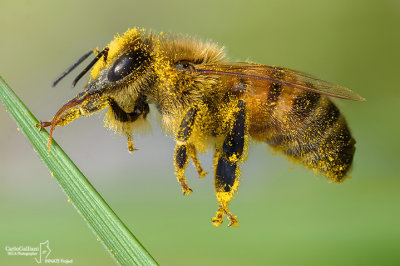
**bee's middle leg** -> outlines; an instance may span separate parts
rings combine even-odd
[[[190,157],[192,160],[193,164],[195,167],[197,171],[200,178],[203,178],[207,173],[207,171],[204,171],[201,165],[200,161],[197,156],[197,153],[195,145],[191,144],[188,144],[187,147],[188,153]]]
[[[181,186],[184,194],[185,195],[191,194],[192,190],[187,183],[186,178],[184,172],[187,166],[189,160],[189,156],[193,154],[191,149],[194,148],[188,144],[188,141],[192,132],[196,116],[198,112],[198,107],[194,106],[189,109],[182,120],[177,134],[176,139],[177,144],[175,148],[174,163],[176,171],[177,179]]]

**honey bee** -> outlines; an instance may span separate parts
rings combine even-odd
[[[154,104],[160,113],[163,126],[176,140],[174,163],[177,179],[185,195],[192,193],[184,174],[190,158],[200,177],[204,177],[207,172],[203,170],[197,154],[207,152],[210,148],[214,149],[214,182],[218,208],[212,223],[218,227],[226,215],[230,226],[238,226],[237,217],[230,212],[228,205],[239,187],[240,164],[244,161],[249,140],[268,143],[273,149],[335,182],[341,183],[351,167],[355,150],[355,143],[344,117],[328,96],[358,101],[364,101],[362,97],[344,87],[327,82],[305,73],[280,67],[244,62],[233,63],[228,61],[222,48],[210,42],[200,42],[188,37],[166,35],[162,33],[155,34],[142,29],[133,28],[116,37],[100,52],[96,49],[84,55],[55,81],[55,85],[91,54],[95,52],[96,58],[73,80],[73,87],[85,73],[91,70],[89,78],[82,92],[65,104],[55,115],[51,121],[39,123],[38,128],[51,127],[48,145],[49,150],[55,127],[65,125],[82,116],[87,116],[108,107],[104,125],[127,137],[129,152],[134,151],[133,130],[140,120],[144,122],[149,111],[149,104]]]

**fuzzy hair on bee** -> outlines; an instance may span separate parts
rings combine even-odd
[[[365,100],[347,88],[324,81],[305,73],[285,68],[245,62],[232,63],[228,60],[222,48],[211,42],[203,42],[187,37],[168,35],[161,33],[156,34],[142,29],[133,28],[116,37],[101,51],[94,50],[84,55],[55,81],[55,85],[94,52],[95,57],[73,82],[73,87],[84,74],[90,70],[88,81],[80,93],[60,108],[51,121],[40,122],[38,128],[51,127],[48,145],[50,150],[52,135],[56,126],[63,126],[82,116],[87,116],[107,108],[104,125],[127,137],[128,151],[134,152],[133,129],[146,120],[150,104],[155,105],[161,116],[162,124],[166,132],[174,137],[176,144],[174,155],[175,174],[184,194],[189,195],[192,191],[185,177],[185,171],[190,159],[202,179],[207,173],[203,169],[197,155],[214,149],[214,183],[218,206],[216,216],[211,220],[214,225],[219,226],[226,215],[230,226],[238,226],[237,217],[231,213],[228,206],[238,189],[241,172],[240,165],[245,159],[249,140],[267,143],[274,149],[317,173],[326,176],[333,182],[342,183],[351,167],[355,150],[355,143],[344,117],[328,97],[333,97],[359,101]]]

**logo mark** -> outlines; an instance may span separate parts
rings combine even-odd
[[[45,259],[45,261],[51,252],[51,250],[49,246],[49,240],[45,241],[47,242],[40,243],[39,252],[39,261],[36,257],[35,259],[37,263],[42,263],[42,255]]]
[[[50,248],[49,240],[45,241],[46,242],[39,243],[39,246],[25,246],[21,245],[17,246],[5,246],[5,250],[7,255],[16,257],[19,256],[23,256],[25,257],[30,256],[34,258],[37,264],[43,264],[41,263],[50,264],[54,263],[59,264],[72,264],[74,259],[54,258],[49,258],[49,256],[52,251]]]

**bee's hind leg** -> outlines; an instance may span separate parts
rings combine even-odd
[[[212,222],[215,226],[219,226],[223,221],[223,216],[226,215],[229,221],[229,226],[238,226],[238,221],[236,216],[229,211],[228,205],[234,194],[237,190],[239,185],[240,167],[237,165],[242,159],[245,148],[246,140],[246,124],[245,101],[240,100],[237,105],[238,111],[234,113],[232,126],[225,139],[221,151],[216,151],[215,158],[215,189],[217,200],[219,206],[216,215],[212,220]]]

